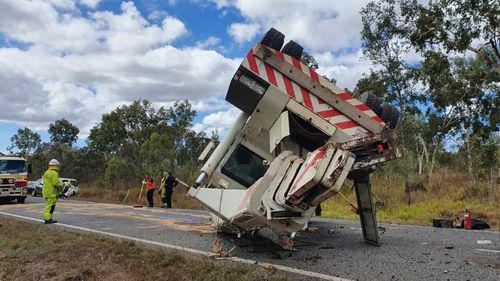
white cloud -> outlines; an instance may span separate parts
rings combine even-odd
[[[91,8],[94,9],[96,8],[100,1],[101,0],[79,0],[80,2],[81,3],[86,6]]]
[[[230,106],[228,102],[227,102],[223,99],[219,99],[213,98],[211,99],[201,100],[192,103],[192,109],[196,110],[198,112],[211,112],[219,110],[226,109]]]
[[[216,47],[221,43],[221,39],[217,37],[213,36],[209,36],[208,38],[202,41],[198,41],[196,44],[197,47],[202,49],[213,48],[211,47]]]
[[[102,113],[110,111],[120,104],[127,104],[137,99],[149,99],[159,105],[165,105],[179,99],[187,99],[193,102],[194,108],[200,111],[212,111],[224,109],[220,104],[232,76],[240,61],[226,58],[218,52],[197,47],[176,48],[170,44],[189,33],[184,23],[175,17],[165,16],[160,24],[152,24],[140,14],[132,2],[122,3],[120,11],[116,13],[105,11],[90,12],[84,16],[76,11],[60,10],[61,0],[57,7],[46,1],[32,1],[4,0],[0,12],[0,32],[6,39],[23,43],[27,48],[0,47],[0,99],[9,101],[9,111],[0,110],[0,121],[11,122],[37,129],[46,129],[49,123],[64,117],[77,125],[84,136],[95,123],[99,121]]]
[[[285,34],[287,39],[295,40],[303,45],[312,52],[336,51],[360,45],[361,19],[359,12],[361,8],[368,3],[368,0],[337,1],[325,0],[312,1],[302,0],[278,0],[274,1],[256,0],[241,0],[227,1],[212,0],[219,9],[226,9],[230,7],[237,9],[245,19],[245,23],[241,26],[237,25],[233,28],[229,28],[228,32],[238,43],[248,39],[253,33],[236,33],[239,28],[248,31],[260,30],[265,31],[273,26]]]
[[[236,42],[241,43],[247,42],[253,39],[258,32],[259,32],[260,26],[259,24],[232,23],[234,24],[231,24],[228,30],[229,35],[233,38]]]
[[[215,3],[218,9],[220,9],[225,8],[231,5],[234,1],[232,0],[209,0],[214,3]]]
[[[353,90],[357,83],[364,73],[369,73],[371,64],[365,61],[362,61],[362,52],[359,48],[356,52],[344,52],[335,54],[332,52],[327,52],[315,55],[315,57],[320,67],[319,66],[318,72],[327,77],[337,79],[337,85],[342,88],[346,88]]]
[[[227,128],[231,127],[234,122],[241,111],[234,107],[232,107],[227,110],[223,111],[219,111],[215,113],[210,114],[204,117],[202,123],[208,125],[219,127]]]
[[[169,14],[165,11],[161,10],[154,10],[148,15],[148,19],[153,20],[157,20],[165,17]]]
[[[218,135],[223,137],[224,133],[225,135],[226,128],[220,127],[207,126],[207,125],[199,123],[196,123],[191,129],[197,133],[203,132],[210,136],[213,134],[211,133],[217,133]]]
[[[75,8],[75,1],[73,0],[49,0],[45,1],[47,2],[58,8],[62,9],[71,10]]]
[[[229,128],[231,127],[241,112],[240,110],[236,108],[231,106],[229,109],[218,111],[214,113],[208,115],[204,117],[201,123],[195,123],[192,129],[197,132],[204,132],[210,135],[211,132],[217,131],[220,136],[224,136]]]

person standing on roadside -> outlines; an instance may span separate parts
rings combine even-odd
[[[172,204],[171,201],[172,197],[173,189],[178,183],[177,179],[174,177],[172,172],[168,172],[165,182],[165,188],[166,196],[165,194],[166,204],[167,204],[166,208],[172,208]]]
[[[154,180],[150,175],[149,172],[146,176],[145,180],[144,180],[147,193],[148,206],[150,207],[154,207],[154,193],[156,186]]]
[[[42,194],[45,201],[45,208],[43,216],[45,224],[57,223],[57,221],[53,220],[52,216],[54,212],[57,200],[59,196],[63,189],[63,186],[59,178],[59,172],[60,164],[58,160],[52,158],[49,162],[47,171],[43,175],[43,185]]]

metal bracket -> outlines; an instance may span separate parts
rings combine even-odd
[[[371,190],[371,186],[369,178],[370,171],[358,171],[351,175],[351,178],[353,178],[356,195],[358,206],[358,211],[362,228],[363,236],[364,240],[368,243],[373,245],[380,246],[380,237],[379,235],[376,217],[376,210]]]

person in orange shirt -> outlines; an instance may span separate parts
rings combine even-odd
[[[149,172],[146,176],[145,180],[144,180],[147,193],[148,206],[150,207],[154,207],[154,201],[153,199],[154,193],[156,186],[154,180],[150,175]]]

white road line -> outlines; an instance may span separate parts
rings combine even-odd
[[[496,250],[484,249],[476,249],[476,251],[486,252],[499,253],[500,253],[500,250]]]
[[[114,233],[91,229],[90,228],[82,227],[60,223],[56,223],[55,226],[83,231],[102,235],[115,238],[125,239],[145,244],[153,245],[169,249],[172,249],[210,257],[214,257],[214,253],[170,244],[147,240],[118,234]],[[352,281],[350,280],[310,271],[303,270],[282,265],[260,262],[253,260],[236,257],[228,257],[223,259],[242,263],[256,265],[267,268],[271,267],[272,268],[283,271],[326,280],[339,281]],[[4,212],[0,212],[0,215],[8,216],[36,222],[43,222],[43,220]]]

